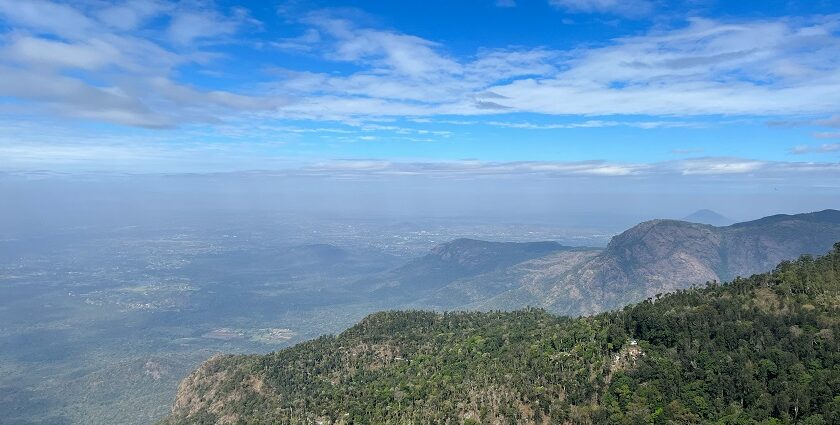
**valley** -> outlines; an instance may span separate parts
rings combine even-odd
[[[207,0],[0,0],[0,425],[840,425],[840,1],[482,0],[477,1]]]
[[[179,381],[201,362],[216,354],[270,353],[327,334],[337,334],[368,315],[381,310],[418,309],[437,311],[511,311],[533,306],[568,316],[595,314],[659,294],[751,274],[779,261],[824,251],[840,238],[840,220],[836,211],[774,217],[723,227],[664,220],[645,222],[615,236],[606,247],[573,246],[570,239],[553,242],[501,242],[462,238],[440,244],[428,233],[410,230],[399,237],[363,239],[357,232],[367,227],[358,223],[344,227],[344,233],[307,237],[306,223],[266,221],[264,227],[209,229],[183,226],[169,229],[142,227],[103,229],[82,240],[72,234],[40,239],[38,250],[25,239],[3,241],[0,275],[0,343],[7,348],[0,352],[0,408],[7,413],[0,423],[21,424],[115,423],[146,424],[165,415]],[[544,241],[563,231],[539,234],[531,230],[527,234]],[[353,245],[328,244],[327,238],[334,238]],[[382,240],[404,241],[385,249]],[[426,248],[407,250],[406,241]]]
[[[233,220],[209,218],[207,224],[191,216],[189,220],[172,220],[166,225],[140,222],[132,226],[89,225],[24,233],[10,228],[0,243],[0,408],[0,424],[20,425],[109,424],[150,424],[165,414],[181,379],[210,356],[220,353],[266,353],[328,333],[339,332],[370,313],[393,305],[347,290],[347,286],[365,277],[401,266],[415,255],[436,245],[440,234],[453,232],[504,233],[513,229],[489,223],[461,227],[453,222],[446,229],[430,223],[398,223],[392,228],[378,230],[365,221],[320,221],[314,218],[246,216]],[[549,240],[566,231],[553,226],[531,226],[520,230]]]

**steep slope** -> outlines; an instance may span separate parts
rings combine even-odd
[[[374,296],[413,299],[445,286],[458,279],[474,276],[509,267],[518,263],[560,251],[573,249],[554,242],[515,243],[511,242],[492,242],[469,239],[458,239],[451,242],[436,246],[426,255],[400,267],[378,276],[360,281],[353,286],[357,289],[372,292]]]
[[[502,423],[615,424],[661,423],[840,424],[840,243],[825,257],[782,263],[772,272],[726,284],[686,290],[598,316],[575,319],[556,317],[536,309],[507,313],[473,313],[386,312],[372,315],[337,337],[328,336],[265,356],[227,356],[211,359],[182,383],[171,415],[163,425],[227,423],[418,424]]]
[[[754,221],[722,227],[672,220],[654,220],[642,223],[613,238],[608,246],[603,252],[571,270],[563,270],[559,273],[543,273],[539,279],[524,283],[513,289],[469,306],[481,309],[511,309],[527,305],[543,307],[557,313],[572,315],[589,314],[614,308],[655,295],[712,281],[729,280],[737,276],[745,276],[768,269],[782,260],[794,259],[804,254],[817,254],[830,248],[835,241],[840,239],[840,211],[828,210],[815,213],[773,216]]]

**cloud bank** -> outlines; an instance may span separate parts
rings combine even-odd
[[[117,3],[84,2],[72,5],[44,0],[17,1],[0,0],[0,17],[8,28],[0,37],[0,96],[14,100],[14,107],[29,112],[151,128],[176,126],[194,122],[216,122],[249,115],[265,119],[361,120],[393,117],[470,116],[528,113],[562,116],[794,116],[799,115],[836,116],[840,111],[840,15],[727,22],[701,18],[595,44],[561,49],[551,46],[485,46],[468,55],[453,55],[443,43],[399,31],[362,24],[350,14],[335,10],[314,11],[293,18],[289,25],[304,31],[287,39],[259,32],[263,25],[242,8],[222,9],[207,3],[145,0]],[[184,74],[220,72],[220,61],[235,60],[235,51],[257,52],[266,58],[260,77],[236,86],[222,88]],[[609,0],[551,0],[555,7],[569,11],[625,14],[646,11],[651,4],[644,1],[620,2]],[[322,61],[327,71],[277,67],[277,58],[302,55]]]

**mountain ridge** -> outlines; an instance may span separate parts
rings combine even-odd
[[[814,255],[827,250],[840,238],[840,211],[827,210],[819,212],[780,216],[722,227],[672,220],[652,220],[641,223],[614,237],[602,253],[585,264],[577,272],[555,282],[546,289],[549,301],[540,306],[555,312],[574,315],[600,312],[619,307],[624,303],[637,301],[654,295],[703,284],[708,281],[727,281],[739,276],[747,276],[770,268],[781,261],[795,259],[804,254]],[[574,292],[582,293],[581,297],[564,297],[560,288],[569,288]]]
[[[814,255],[831,248],[833,242],[840,239],[840,210],[823,210],[818,212],[787,215],[782,214],[727,226],[716,226],[670,219],[657,219],[645,221],[615,236],[603,250],[566,247],[542,257],[530,258],[516,264],[485,268],[479,273],[461,275],[426,291],[413,292],[410,297],[417,300],[411,306],[424,308],[449,309],[509,310],[529,306],[544,308],[555,313],[576,316],[604,311],[657,294],[704,284],[708,281],[724,281],[766,270],[781,261],[794,259],[804,254]]]
[[[620,423],[781,423],[825,424],[840,422],[840,371],[834,366],[840,359],[840,248],[838,242],[826,256],[781,262],[770,272],[668,294],[611,312],[577,319],[555,316],[537,309],[508,312],[462,312],[388,311],[371,314],[338,336],[326,336],[264,356],[219,356],[209,360],[182,382],[170,415],[160,425],[228,423],[275,424],[311,423],[332,424],[369,423],[512,423],[535,424]]]
[[[391,298],[414,298],[419,293],[426,293],[442,287],[458,279],[487,273],[559,251],[566,251],[575,249],[552,241],[530,242],[519,243],[515,242],[495,242],[464,238],[460,238],[434,247],[425,255],[390,271],[371,278],[360,280],[351,287],[355,290],[364,290],[379,296]]]

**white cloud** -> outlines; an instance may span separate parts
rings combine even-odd
[[[174,16],[168,30],[168,36],[174,42],[181,45],[189,45],[197,40],[203,40],[223,36],[227,36],[235,34],[241,22],[237,20],[227,19],[213,12],[183,12]]]
[[[576,57],[567,62],[569,68],[552,79],[529,78],[490,88],[495,92],[508,97],[506,104],[514,109],[553,114],[635,114],[668,115],[725,114],[739,115],[766,114],[823,113],[840,109],[840,76],[835,71],[840,63],[840,39],[831,33],[839,24],[836,20],[806,24],[783,21],[730,25],[704,20],[694,20],[689,27],[674,31],[660,32],[617,40],[610,46],[580,51]]]
[[[138,28],[147,20],[153,17],[172,10],[173,4],[154,0],[133,0],[125,3],[112,5],[96,11],[96,16],[100,22],[108,26],[123,30],[132,30]]]
[[[357,106],[367,105],[373,109],[382,104],[385,116],[403,113],[428,115],[438,113],[445,108],[462,108],[456,104],[461,101],[467,102],[465,109],[474,110],[492,101],[485,99],[479,100],[486,88],[497,81],[535,75],[551,74],[555,69],[547,63],[555,53],[544,49],[482,49],[469,61],[460,60],[444,53],[445,48],[436,42],[394,31],[359,27],[349,20],[334,16],[329,12],[319,12],[308,16],[304,19],[319,36],[305,36],[280,41],[281,45],[299,50],[320,51],[326,60],[352,63],[363,68],[358,72],[347,75],[336,75],[332,73],[283,72],[283,78],[272,87],[275,92],[293,93],[302,100],[300,105],[290,105],[284,113],[295,115],[305,114],[312,104],[319,110],[337,112],[349,104],[355,104],[353,109],[360,115],[374,115],[376,110]]]
[[[822,139],[833,139],[840,138],[840,132],[819,132],[814,134],[814,137]]]
[[[840,163],[785,162],[760,161],[751,159],[724,157],[702,157],[671,161],[644,163],[627,163],[595,160],[574,162],[554,161],[488,162],[477,161],[403,162],[376,160],[337,160],[320,162],[298,169],[296,173],[319,175],[339,174],[346,177],[380,176],[387,175],[422,175],[436,177],[464,177],[537,175],[549,178],[577,177],[600,178],[640,178],[649,177],[659,179],[667,175],[676,178],[717,178],[776,179],[806,174],[835,175],[840,169]]]
[[[311,14],[305,21],[318,28],[327,35],[333,38],[332,48],[327,57],[336,60],[366,64],[380,69],[384,68],[398,74],[418,78],[445,73],[460,73],[460,63],[439,53],[436,48],[440,47],[437,43],[418,37],[395,32],[356,27],[348,20],[336,18],[325,12]]]
[[[37,65],[45,65],[60,68],[74,68],[88,70],[99,69],[106,65],[118,62],[121,55],[116,47],[100,40],[92,40],[84,42],[74,43],[52,40],[29,36],[13,37],[5,52],[6,58],[12,58],[18,62]]]
[[[369,175],[405,175],[409,174],[439,176],[463,176],[520,175],[535,174],[558,177],[563,176],[586,176],[615,177],[641,174],[652,166],[645,164],[626,164],[601,161],[559,162],[492,162],[470,161],[422,162],[398,162],[375,160],[334,160],[314,164],[300,169],[301,173],[316,173],[322,175],[332,173],[355,173]]]
[[[522,129],[546,130],[559,129],[592,128],[615,127],[626,127],[646,129],[663,128],[699,127],[703,124],[687,121],[628,121],[606,120],[587,120],[580,122],[563,123],[553,124],[539,124],[524,122],[490,121],[484,122],[484,124],[500,127]]]
[[[214,40],[232,35],[239,27],[252,21],[245,11],[235,10],[229,15],[195,4],[139,0],[110,4],[93,2],[74,5],[38,0],[23,2],[0,0],[0,18],[10,25],[11,30],[0,36],[0,96],[15,97],[28,111],[135,126],[158,128],[198,121],[211,122],[246,111],[275,109],[283,101],[278,98],[267,98],[216,90],[202,90],[176,80],[178,68],[187,64],[206,65],[215,53],[197,48],[194,42]],[[164,14],[171,22],[165,32],[158,28],[144,26],[151,18]],[[166,45],[166,36],[176,44]]]
[[[802,145],[796,146],[789,151],[794,154],[819,153],[827,153],[840,152],[840,143],[826,143],[818,146],[814,146]],[[840,138],[840,133],[829,133],[835,136],[833,138]],[[831,138],[833,137],[826,137]]]
[[[295,93],[301,103],[288,105],[279,115],[302,117],[316,109],[316,118],[346,114],[350,117],[416,115],[478,115],[523,112],[557,115],[658,115],[662,116],[834,114],[840,109],[840,39],[835,30],[840,27],[840,17],[820,17],[807,20],[783,19],[737,23],[695,19],[682,29],[656,29],[647,34],[616,39],[601,47],[566,50],[509,48],[480,50],[472,57],[455,58],[445,53],[445,47],[435,42],[391,31],[357,27],[350,21],[322,14],[305,19],[324,36],[314,41],[327,59],[354,63],[363,69],[345,76],[326,73],[289,73],[273,87],[278,92]]]
[[[19,2],[0,0],[0,15],[11,27],[0,39],[0,79],[22,77],[17,84],[0,84],[0,95],[16,97],[34,109],[125,124],[162,127],[193,121],[216,122],[260,110],[260,118],[356,121],[399,117],[470,116],[524,113],[571,116],[650,115],[681,119],[593,119],[571,124],[505,123],[498,119],[494,125],[533,129],[618,126],[649,128],[692,125],[690,117],[702,115],[766,116],[813,115],[840,115],[840,16],[799,19],[778,19],[732,23],[695,19],[683,28],[656,28],[645,34],[611,40],[599,46],[559,50],[548,47],[497,46],[477,49],[472,55],[454,55],[440,42],[393,30],[363,26],[335,11],[310,13],[297,22],[306,26],[300,36],[265,42],[288,53],[303,52],[337,64],[322,72],[280,71],[276,80],[237,93],[193,86],[179,80],[179,69],[188,64],[210,73],[217,53],[207,48],[229,40],[256,23],[245,10],[225,10],[152,0],[107,4],[92,1],[78,6],[42,0]],[[582,10],[607,10],[618,3],[610,1],[567,1],[565,6]],[[34,85],[45,81],[52,93]],[[147,26],[152,22],[167,23],[164,28]]]
[[[650,1],[644,0],[549,0],[550,4],[558,8],[562,8],[571,12],[584,13],[603,13],[627,16],[632,17],[647,15],[653,11],[653,5]]]
[[[742,174],[755,172],[765,167],[767,163],[763,161],[741,159],[737,158],[700,158],[681,160],[673,163],[674,168],[684,175],[710,175],[733,174]]]
[[[255,124],[247,120],[223,124],[211,129],[200,126],[190,126],[175,130],[143,130],[114,134],[101,127],[80,128],[71,125],[44,127],[36,121],[0,119],[0,171],[44,169],[128,171],[132,170],[203,171],[254,169],[276,170],[289,174],[355,178],[409,175],[419,175],[437,178],[474,178],[530,176],[551,179],[647,179],[653,183],[681,179],[709,180],[734,179],[752,183],[763,179],[776,182],[800,177],[814,181],[834,180],[840,171],[840,162],[784,162],[732,157],[697,157],[666,161],[638,162],[600,160],[574,161],[553,160],[505,162],[466,160],[413,162],[374,159],[294,160],[266,153],[296,140],[302,132],[327,136],[330,141],[344,140],[349,143],[372,139],[383,140],[428,141],[425,136],[446,137],[423,129],[407,128],[386,124],[358,124],[356,128],[338,127],[297,127],[266,122]],[[810,149],[837,150],[837,146],[824,145]],[[119,163],[103,162],[103,158],[118,159]]]
[[[14,0],[0,0],[0,14],[7,20],[12,23],[39,31],[58,35],[62,37],[76,38],[96,27],[96,22],[71,6],[42,0],[28,0],[24,1]]]
[[[299,36],[277,40],[270,44],[275,47],[286,50],[311,51],[314,45],[321,41],[320,33],[316,30],[311,28],[306,30],[303,34]]]

